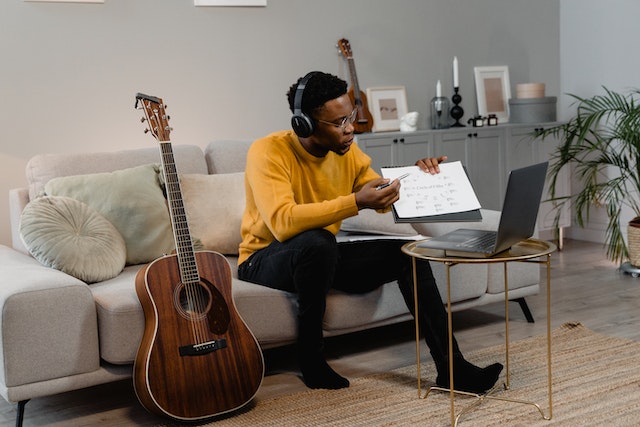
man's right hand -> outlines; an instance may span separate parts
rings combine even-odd
[[[378,190],[376,188],[383,184],[389,183],[389,179],[379,178],[380,179],[373,180],[364,185],[359,191],[355,193],[356,201],[359,210],[367,208],[374,209],[386,209],[399,199],[400,181],[396,180],[391,181],[389,186]]]

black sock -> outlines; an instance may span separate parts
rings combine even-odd
[[[503,364],[495,363],[484,368],[477,367],[463,358],[454,358],[454,388],[455,390],[481,394],[491,389],[495,384],[503,368]],[[448,363],[443,366],[438,366],[438,375],[436,381],[437,385],[444,388],[449,388],[449,376]]]
[[[303,379],[307,387],[314,389],[339,389],[349,387],[349,380],[341,376],[331,368],[323,357],[314,356],[300,360],[300,366]]]

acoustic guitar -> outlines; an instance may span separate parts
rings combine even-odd
[[[372,130],[374,122],[373,117],[368,108],[368,104],[365,94],[360,90],[355,67],[355,61],[354,61],[350,43],[347,39],[343,38],[338,41],[339,51],[346,60],[349,67],[350,77],[352,85],[348,91],[348,95],[350,98],[357,111],[356,120],[353,125],[355,129],[355,133],[362,133],[369,132]]]
[[[222,254],[211,251],[194,251],[185,213],[179,179],[169,138],[171,129],[162,99],[137,93],[136,108],[140,102],[146,116],[142,120],[148,122],[148,129],[159,142],[168,203],[176,247],[175,253],[161,257],[140,270],[136,277],[136,292],[144,311],[145,327],[142,340],[135,360],[133,376],[136,395],[143,406],[151,412],[180,421],[195,421],[209,418],[235,410],[247,404],[256,394],[264,376],[264,362],[262,353],[256,339],[235,309],[231,290],[232,277],[229,264]]]

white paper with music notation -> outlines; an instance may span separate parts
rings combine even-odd
[[[393,206],[397,217],[404,219],[415,219],[426,220],[430,217],[478,210],[481,206],[461,162],[440,163],[440,173],[433,175],[424,172],[417,166],[387,167],[381,168],[382,175],[392,180],[406,173],[411,173],[407,177],[401,180],[400,198]]]

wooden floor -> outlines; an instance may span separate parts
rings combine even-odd
[[[613,263],[606,260],[602,246],[598,244],[567,240],[562,252],[555,253],[552,258],[552,328],[568,322],[580,322],[592,330],[606,334],[640,341],[640,280],[620,272]],[[173,425],[168,421],[147,413],[138,403],[129,380],[32,400],[26,406],[24,426],[148,426]],[[415,349],[412,323],[409,323],[327,340],[327,350],[331,365],[340,373],[350,378],[381,372],[415,363]],[[454,314],[455,333],[463,352],[504,342],[504,304],[499,303]],[[306,390],[297,374],[290,347],[265,352],[267,373],[257,397],[263,399]],[[526,299],[537,321],[533,324],[527,323],[517,304],[510,304],[510,335],[513,340],[546,333],[546,293]],[[16,406],[0,400],[0,426],[15,425]],[[428,350],[422,351],[428,362]]]

